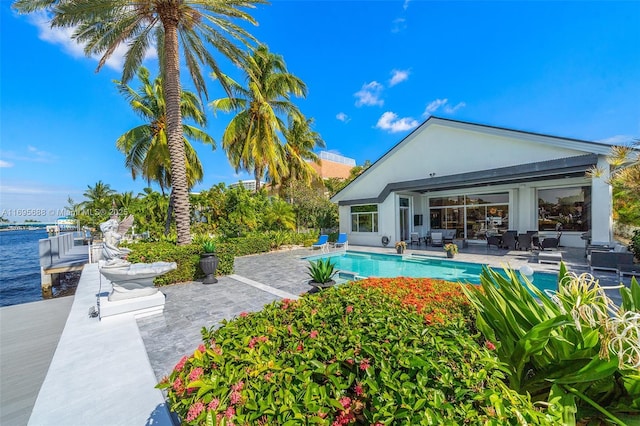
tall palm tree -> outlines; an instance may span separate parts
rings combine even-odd
[[[129,86],[116,81],[120,91],[126,98],[133,110],[147,122],[128,131],[118,138],[116,145],[119,150],[125,154],[125,166],[130,169],[134,180],[139,173],[149,182],[154,181],[159,184],[163,194],[166,188],[171,187],[171,170],[168,149],[166,126],[166,106],[162,88],[162,80],[159,76],[152,83],[149,77],[149,71],[142,66],[138,71],[138,77],[142,86],[136,91]],[[215,150],[215,142],[213,138],[202,130],[183,122],[183,140],[186,158],[187,183],[189,190],[203,178],[203,172],[202,165],[195,151],[189,142],[188,138],[199,141],[212,146]],[[190,119],[200,126],[206,126],[207,120],[200,100],[193,92],[183,91],[181,97],[181,114],[184,119]]]
[[[290,118],[287,129],[283,132],[286,140],[284,147],[284,162],[288,167],[288,172],[283,174],[283,178],[281,182],[281,193],[283,193],[292,181],[296,180],[301,181],[308,185],[319,178],[318,174],[315,169],[311,166],[311,162],[320,163],[320,158],[312,151],[317,147],[326,147],[325,143],[318,132],[312,130],[313,119],[300,120]]]
[[[266,172],[272,182],[278,183],[288,171],[287,165],[283,162],[284,154],[283,144],[279,136],[287,129],[283,118],[292,117],[304,122],[304,117],[296,106],[290,101],[290,96],[305,97],[307,92],[306,86],[302,80],[288,72],[282,56],[269,52],[266,46],[261,45],[247,58],[243,68],[246,73],[246,88],[225,75],[221,77],[231,89],[231,96],[214,100],[210,104],[214,111],[238,111],[237,115],[230,121],[223,135],[222,144],[231,163],[237,171],[243,169],[253,173],[256,181],[256,193],[260,188],[260,183]]]
[[[178,244],[187,244],[191,241],[187,175],[182,134],[180,63],[181,53],[198,93],[207,94],[201,70],[202,64],[210,67],[216,75],[223,77],[219,66],[212,53],[215,49],[238,65],[244,55],[235,42],[248,43],[255,40],[246,30],[234,23],[234,19],[256,24],[255,20],[243,9],[267,2],[263,0],[140,0],[133,2],[126,0],[18,0],[12,5],[20,14],[43,10],[52,14],[51,26],[55,27],[74,28],[72,38],[85,45],[85,54],[102,55],[98,65],[98,71],[119,46],[124,43],[127,47],[121,81],[126,84],[134,75],[155,38],[159,54],[167,116],[167,137],[171,166],[172,186],[175,193]],[[208,50],[207,45],[211,45],[213,50]]]

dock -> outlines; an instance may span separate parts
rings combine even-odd
[[[76,245],[73,233],[64,233],[39,240],[39,253],[41,272],[41,281],[43,296],[46,298],[51,297],[53,281],[57,280],[58,274],[73,271],[81,271],[85,264],[89,263],[90,259],[90,245]]]

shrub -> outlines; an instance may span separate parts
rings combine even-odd
[[[478,312],[477,327],[496,350],[496,354],[507,367],[505,371],[511,388],[540,400],[557,401],[563,405],[563,424],[576,424],[576,420],[583,421],[596,418],[622,425],[622,416],[640,416],[640,322],[640,288],[634,278],[630,289],[622,287],[621,292],[622,305],[618,308],[607,296],[596,280],[590,274],[569,274],[562,263],[559,275],[558,291],[549,296],[539,290],[526,279],[523,286],[514,271],[505,270],[507,277],[486,267],[481,274],[482,290],[464,288]]]
[[[146,242],[129,244],[129,248],[133,251],[128,255],[127,260],[133,263],[151,263],[160,261],[169,262],[176,262],[177,269],[154,279],[154,284],[159,286],[181,282],[193,281],[195,279],[204,276],[199,267],[199,260],[202,246],[195,244],[180,246],[167,242],[159,242],[147,243]]]
[[[629,250],[633,252],[636,259],[640,261],[640,229],[635,229],[634,233],[629,246]]]
[[[549,424],[559,419],[552,406],[546,414],[536,409],[528,398],[508,389],[501,380],[504,376],[496,359],[487,349],[477,345],[465,325],[461,314],[451,312],[447,327],[428,326],[424,316],[376,286],[356,283],[334,287],[314,295],[308,295],[297,301],[285,300],[268,305],[260,312],[242,315],[233,321],[223,321],[221,328],[202,329],[203,343],[190,355],[182,358],[172,373],[157,386],[166,390],[171,409],[187,424],[254,424],[287,425],[301,424],[336,425],[353,423],[365,425],[418,424]]]

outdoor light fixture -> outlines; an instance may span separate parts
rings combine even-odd
[[[433,177],[437,174],[434,172],[430,173],[429,174],[430,177]]]

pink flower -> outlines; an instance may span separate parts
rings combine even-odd
[[[273,373],[270,372],[270,373],[265,374],[264,377],[265,380],[268,381],[272,378],[273,374]]]
[[[290,335],[293,333],[292,325],[290,323],[287,327],[288,331]]]
[[[201,343],[198,347],[198,351],[202,353],[206,352],[206,347],[202,344]]]
[[[203,368],[199,367],[198,367],[191,371],[191,372],[189,375],[189,377],[190,381],[194,381],[199,379],[203,374],[204,372]]]
[[[486,341],[485,344],[486,348],[490,350],[495,350],[496,348],[496,347],[492,342],[488,341]]]
[[[176,378],[176,380],[174,381],[172,386],[175,391],[179,394],[183,393],[185,389],[182,381],[180,378]]]
[[[215,398],[209,403],[207,408],[210,410],[215,410],[218,408],[220,401],[218,398]]]
[[[304,348],[303,344],[301,341],[297,347],[297,351],[299,351],[299,352],[303,350]]]
[[[240,315],[240,317],[247,317],[248,315],[248,313],[246,312],[242,312],[238,315]]]
[[[350,305],[346,307],[346,313],[348,314],[352,313],[354,308],[352,308],[354,307]]]
[[[235,408],[233,407],[228,407],[225,412],[225,416],[227,419],[231,419],[235,414]]]
[[[318,334],[318,331],[314,330],[312,330],[309,336],[309,337],[313,339],[317,338]]]
[[[230,400],[231,404],[235,405],[241,402],[242,401],[242,397],[240,393],[240,392],[235,391],[230,394]]]
[[[370,366],[370,360],[367,358],[363,358],[360,362],[360,367],[359,365],[360,370],[367,370]]]
[[[353,365],[354,364],[354,360],[350,358],[348,359],[346,359],[346,361],[349,365]]]
[[[357,397],[358,396],[362,396],[363,392],[363,389],[361,385],[357,384],[354,387],[354,391]]]
[[[313,315],[317,314],[318,310],[316,309],[312,309],[311,312],[312,316]]]
[[[348,397],[341,397],[339,401],[342,406],[346,409],[350,407],[351,405],[351,399]]]
[[[189,422],[195,420],[198,416],[204,409],[204,404],[201,402],[196,402],[196,403],[192,405],[189,409],[186,420]]]
[[[188,359],[187,356],[183,356],[174,368],[174,371],[182,371],[183,368]]]
[[[234,385],[232,385],[231,389],[234,391],[238,391],[238,392],[242,390],[244,386],[244,382],[242,381],[240,381]]]

